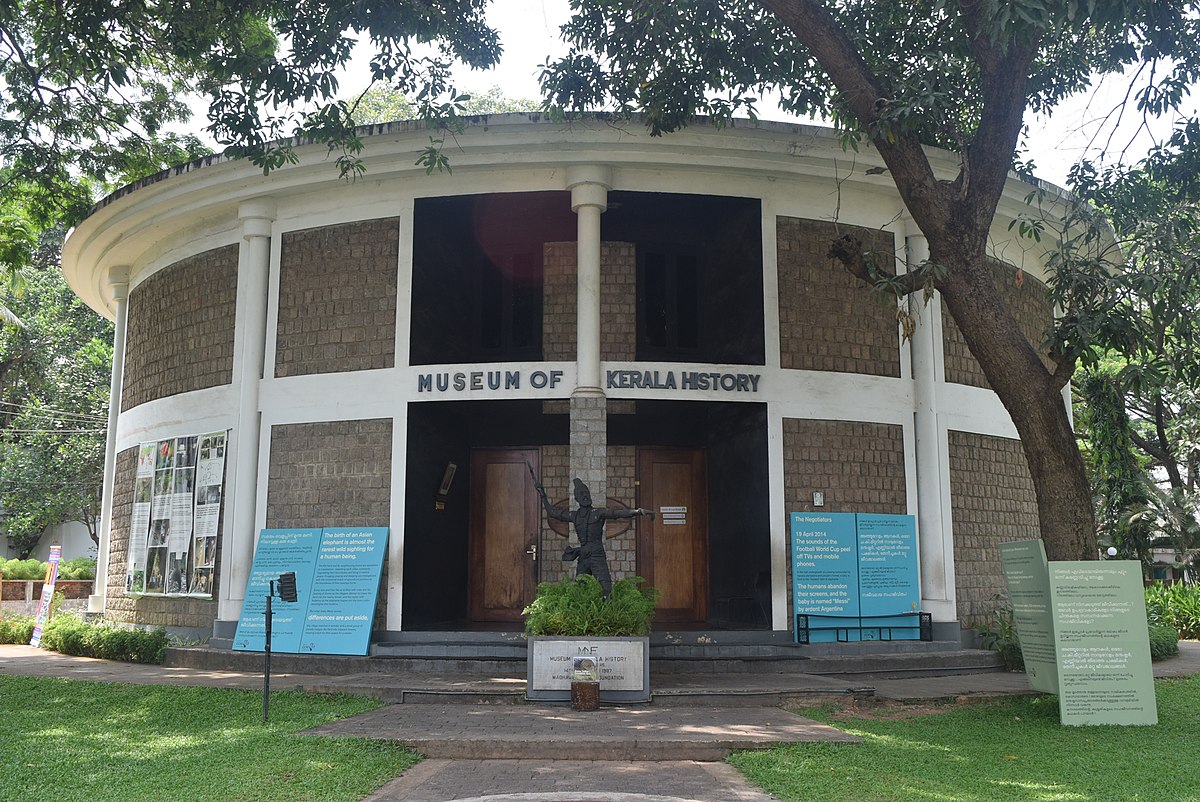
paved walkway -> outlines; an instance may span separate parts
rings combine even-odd
[[[719,802],[770,802],[773,798],[749,786],[735,770],[720,761],[730,749],[764,748],[774,744],[818,740],[849,742],[853,737],[774,707],[755,705],[728,706],[731,699],[775,693],[806,698],[808,693],[867,693],[886,700],[923,701],[973,695],[1030,693],[1024,674],[988,673],[921,678],[847,681],[799,674],[662,676],[663,704],[638,707],[607,707],[585,714],[562,707],[527,705],[402,704],[388,706],[315,729],[312,734],[351,734],[410,743],[431,757],[379,790],[367,802]],[[0,645],[0,673],[140,684],[167,684],[262,689],[261,673],[146,666],[72,657],[25,646]],[[1180,656],[1154,665],[1155,677],[1200,675],[1200,642],[1183,642]],[[302,688],[329,684],[332,678],[297,674],[272,674],[273,689]],[[723,700],[720,707],[705,703],[705,693]],[[679,704],[678,695],[691,696],[691,704]],[[346,676],[339,681],[351,688],[356,681]],[[422,679],[433,687],[436,676]]]

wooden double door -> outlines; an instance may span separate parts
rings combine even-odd
[[[539,537],[543,516],[530,468],[540,477],[540,452],[535,449],[480,449],[472,452],[470,529],[469,606],[473,621],[517,622],[523,609],[533,600],[539,578]],[[655,511],[654,518],[642,517],[637,522],[637,573],[660,592],[656,622],[685,623],[705,622],[708,611],[708,529],[706,464],[704,450],[642,447],[637,450],[637,498],[623,501]],[[557,559],[560,551],[556,549],[549,557]]]

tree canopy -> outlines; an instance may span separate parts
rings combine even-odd
[[[47,527],[66,521],[82,521],[96,540],[102,482],[109,379],[112,355],[112,325],[87,307],[70,291],[59,269],[58,256],[63,231],[59,229],[42,235],[22,293],[9,300],[24,325],[0,328],[0,512],[4,513],[0,526],[20,558],[32,551]]]
[[[89,182],[122,183],[185,160],[202,148],[195,137],[173,133],[173,126],[190,118],[184,97],[197,94],[207,102],[207,132],[231,155],[245,156],[268,171],[293,159],[288,137],[313,137],[339,151],[342,170],[355,172],[357,143],[350,132],[350,103],[338,100],[338,70],[350,60],[355,34],[372,44],[371,77],[434,107],[449,91],[449,66],[457,60],[477,68],[493,64],[500,52],[496,34],[484,21],[485,0],[446,0],[363,3],[340,0],[145,3],[134,0],[68,3],[18,0],[0,8],[0,196],[24,186],[33,218],[44,223],[77,220],[94,202]]]

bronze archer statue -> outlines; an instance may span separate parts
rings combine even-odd
[[[598,580],[606,599],[611,591],[612,583],[604,547],[604,530],[606,522],[611,519],[630,518],[643,515],[654,515],[651,511],[643,509],[594,509],[589,488],[578,478],[574,478],[574,494],[579,507],[574,511],[555,508],[549,501],[544,488],[539,482],[534,485],[549,518],[574,524],[579,543],[579,547],[568,547],[563,554],[563,561],[578,559],[576,577],[587,574],[594,576]]]

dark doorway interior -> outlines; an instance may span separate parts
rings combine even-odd
[[[568,419],[566,415],[543,415],[541,401],[494,401],[486,402],[439,402],[410,404],[408,426],[403,613],[404,630],[457,629],[469,626],[469,539],[472,449],[537,447],[543,444],[565,444],[568,440]],[[442,510],[435,509],[437,492],[448,462],[456,463],[458,469]]]
[[[708,623],[717,628],[770,628],[770,534],[766,412],[764,404],[703,402],[637,401],[635,415],[609,415],[609,443],[704,449],[706,453],[708,494]]]
[[[566,414],[543,415],[541,401],[493,401],[489,402],[434,402],[409,405],[406,493],[403,625],[406,630],[486,628],[470,621],[470,507],[473,491],[469,472],[473,449],[508,449],[568,444],[569,422]],[[635,414],[608,416],[609,444],[704,449],[707,468],[708,574],[707,625],[726,629],[769,628],[769,511],[766,408],[764,404],[703,402],[637,401]],[[435,509],[436,494],[448,461],[459,466],[442,510]]]

